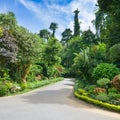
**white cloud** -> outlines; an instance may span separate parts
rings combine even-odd
[[[24,5],[27,9],[33,12],[41,21],[42,22],[44,27],[49,27],[49,26],[51,22],[57,22],[59,27],[57,31],[57,36],[60,38],[61,33],[65,30],[66,27],[70,27],[73,31],[73,23],[74,15],[73,11],[78,8],[80,11],[79,18],[82,23],[81,24],[81,29],[83,30],[87,30],[89,27],[90,26],[93,31],[95,31],[91,22],[95,17],[94,14],[95,5],[97,2],[97,0],[74,0],[68,4],[64,6],[64,5],[57,4],[57,1],[55,0],[45,0],[43,5],[31,1],[29,0],[19,0],[20,3]]]

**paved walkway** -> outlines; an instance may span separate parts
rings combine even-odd
[[[106,111],[107,110],[102,110],[98,108],[88,104],[75,98],[74,97],[72,93],[73,87],[73,80],[71,79],[66,79],[63,81],[61,81],[57,83],[50,85],[44,87],[22,95],[13,96],[0,98],[0,120],[120,120],[120,114],[115,113]]]

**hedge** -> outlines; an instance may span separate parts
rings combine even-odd
[[[120,106],[114,105],[104,102],[90,98],[91,97],[81,95],[76,91],[75,90],[74,94],[77,98],[81,99],[89,103],[95,104],[96,105],[107,109],[113,111],[120,112]]]

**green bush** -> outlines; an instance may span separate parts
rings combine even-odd
[[[0,96],[2,96],[6,95],[9,91],[7,86],[5,85],[0,85]]]
[[[108,78],[102,78],[98,80],[97,83],[100,87],[106,87],[107,84],[111,82],[110,81]]]
[[[104,102],[108,102],[109,100],[109,98],[106,93],[102,93],[98,94],[95,98],[96,99]]]
[[[100,63],[102,64],[98,64],[97,67],[94,68],[92,75],[93,76],[95,80],[99,80],[101,78],[107,78],[111,80],[112,80],[114,76],[120,73],[119,69],[114,65],[112,64],[104,63]]]

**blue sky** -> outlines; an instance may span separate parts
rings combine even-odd
[[[71,28],[73,31],[73,25],[74,15],[73,11],[78,8],[80,10],[79,19],[81,23],[81,29],[83,30],[87,30],[89,27],[89,25],[94,32],[94,28],[91,22],[95,17],[94,14],[96,9],[95,5],[97,0],[0,0],[0,13],[7,13],[5,12],[11,11],[15,13],[18,24],[25,27],[34,33],[36,32],[37,34],[40,30],[41,29],[49,29],[50,24],[51,22],[55,22],[58,23],[58,28],[56,32],[56,37],[60,39],[61,38],[61,34],[65,29],[66,28]]]

